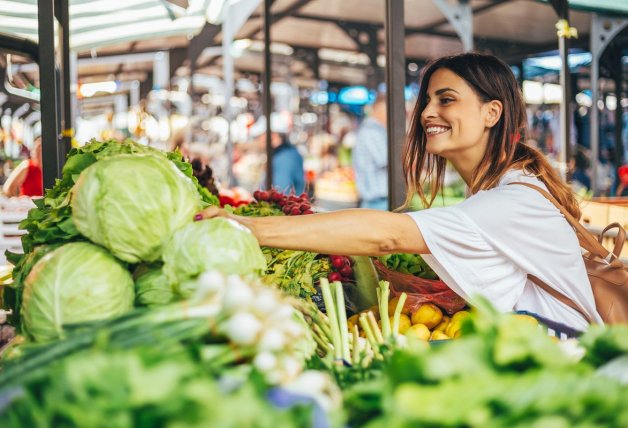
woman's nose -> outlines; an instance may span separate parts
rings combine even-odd
[[[420,117],[424,120],[430,118],[434,118],[436,115],[436,110],[431,103],[428,103],[425,107]]]

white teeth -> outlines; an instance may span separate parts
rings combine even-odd
[[[447,131],[450,129],[447,127],[433,126],[429,126],[431,127],[426,128],[426,133],[432,135],[442,133]]]

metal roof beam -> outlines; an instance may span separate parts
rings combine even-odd
[[[273,24],[283,19],[292,15],[312,1],[313,0],[297,0],[296,2],[287,8],[280,12],[271,15],[271,23]],[[261,27],[253,30],[242,38],[253,38],[262,31]],[[263,16],[257,15],[251,15],[251,19],[256,18],[260,18]]]
[[[378,66],[377,59],[379,54],[378,27],[371,24],[357,23],[340,21],[335,24],[340,28],[354,41],[359,51],[366,53],[370,61],[370,65],[367,69],[367,78],[368,86],[373,89],[384,80],[384,74],[382,69]]]

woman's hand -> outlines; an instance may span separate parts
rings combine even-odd
[[[210,206],[204,210],[199,213],[195,215],[194,220],[197,221],[219,217],[231,218],[235,217],[225,210],[216,206]]]
[[[236,215],[216,206],[211,206],[195,215],[194,221],[200,221],[206,219],[218,218],[220,217],[230,219],[235,221],[248,228],[256,237],[259,242],[260,238],[257,232],[254,222],[254,218],[250,217],[245,217]]]

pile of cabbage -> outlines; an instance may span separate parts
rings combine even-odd
[[[4,305],[14,310],[13,324],[20,324],[24,333],[33,341],[41,342],[63,337],[65,326],[116,317],[128,312],[136,305],[161,305],[189,297],[194,293],[195,279],[208,269],[244,275],[260,275],[266,268],[265,259],[255,238],[251,232],[234,221],[222,218],[194,222],[194,215],[207,206],[217,201],[212,196],[200,189],[188,163],[177,153],[165,153],[128,141],[92,142],[70,153],[61,178],[29,214],[21,226],[28,231],[24,238],[25,255],[8,255],[15,264],[13,285],[4,293]]]

